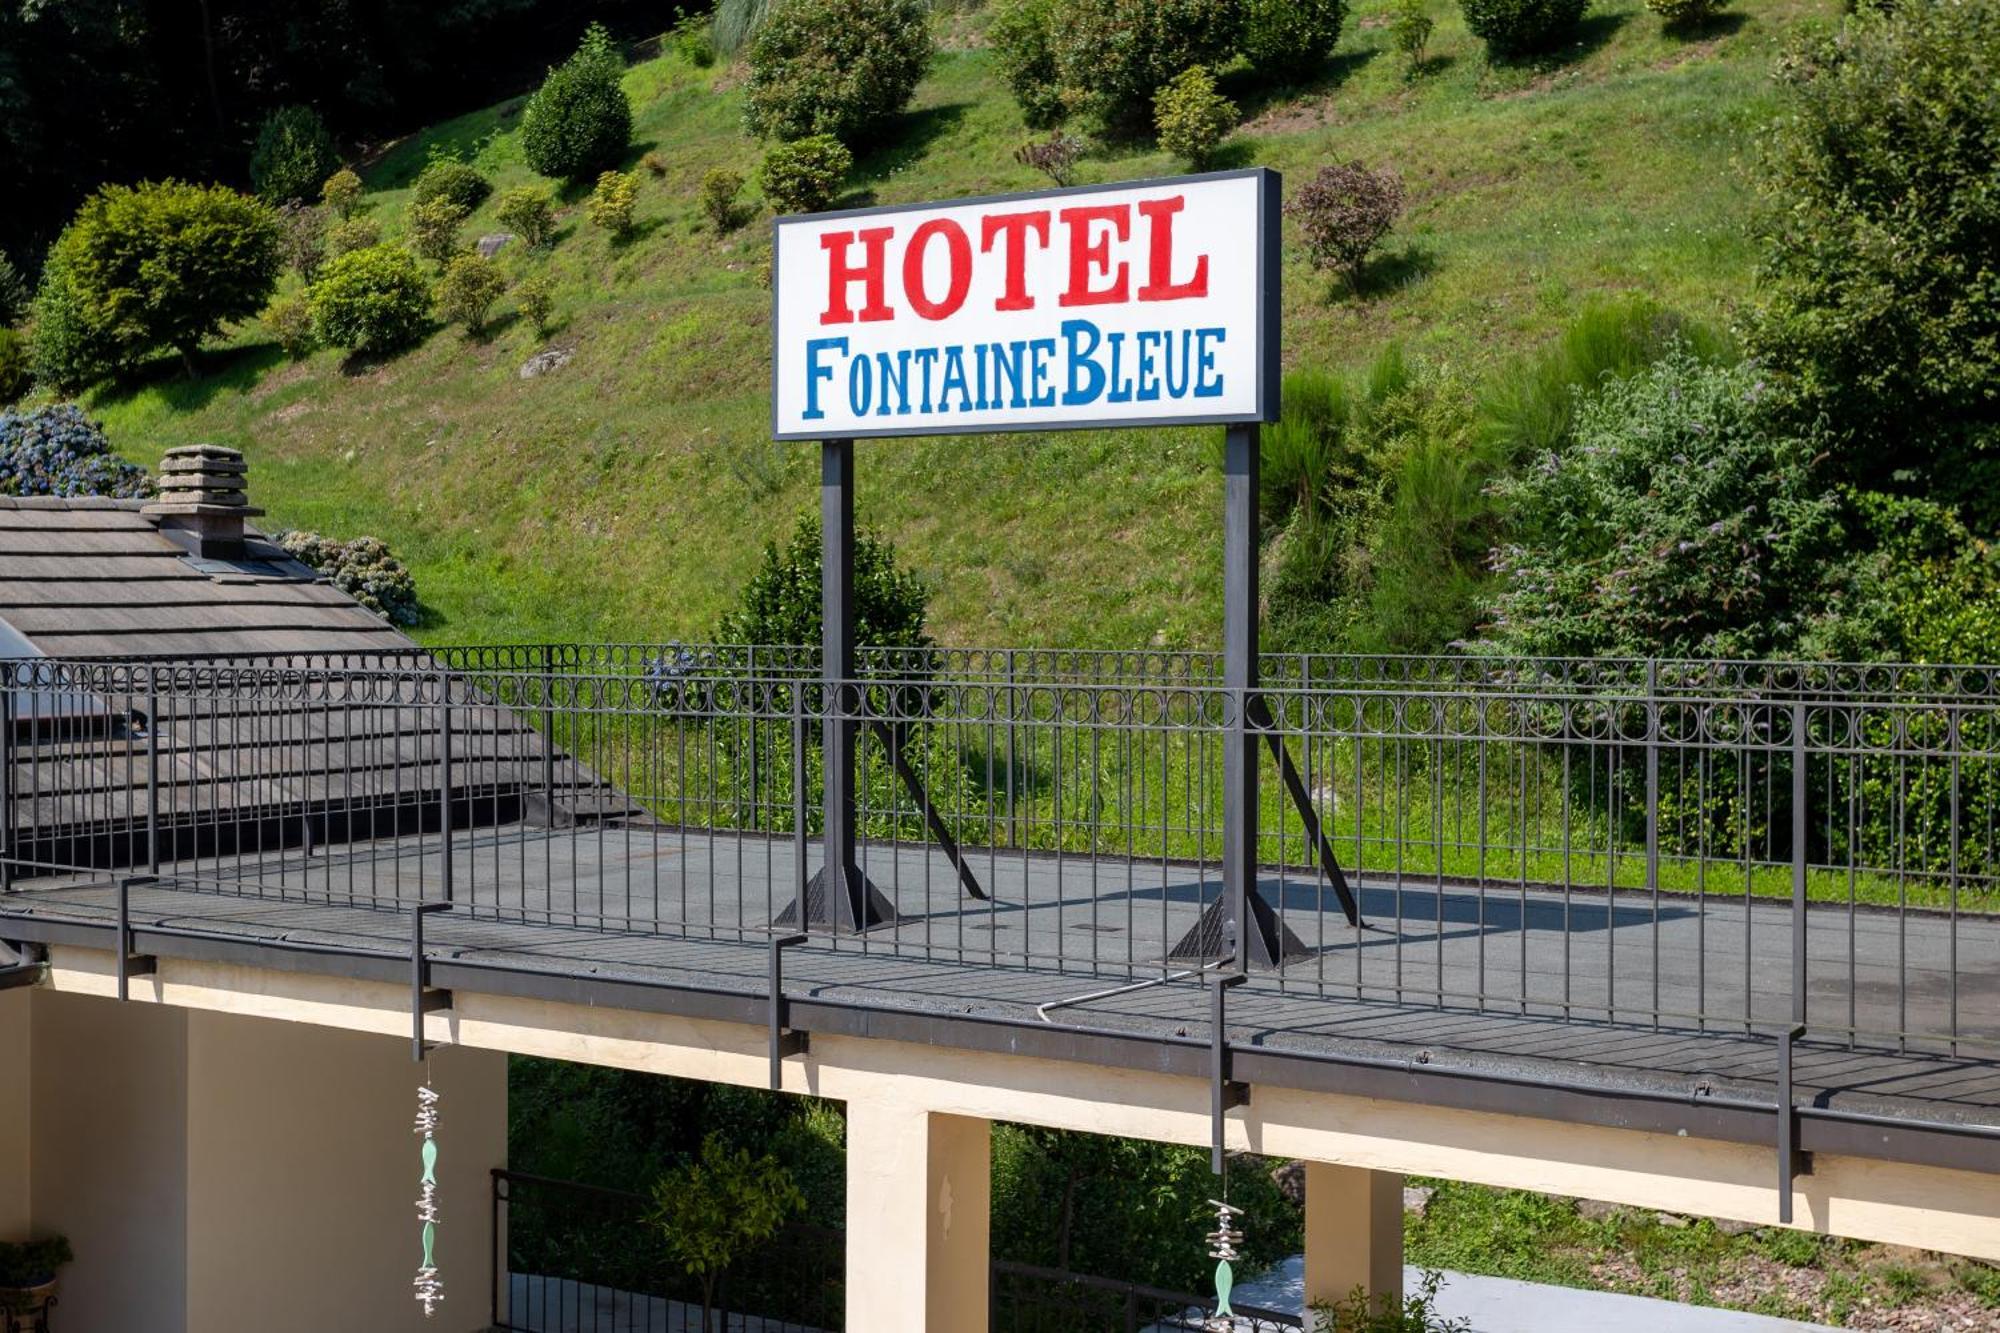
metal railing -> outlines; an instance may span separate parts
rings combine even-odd
[[[821,682],[815,652],[778,646],[539,646],[206,661],[30,661],[7,667],[3,866],[10,879],[124,869],[213,893],[399,911],[436,900],[475,920],[757,944],[804,929],[823,950],[959,966],[1049,969],[1125,983],[1186,978],[1221,960],[1222,755],[1250,746],[1264,770],[1254,829],[1262,925],[1280,945],[1288,994],[1729,1033],[1786,1034],[1886,1049],[1981,1055],[2000,1046],[2000,668],[1269,656],[1254,692],[1220,687],[1213,655],[917,648],[866,652],[854,680]],[[854,859],[876,930],[843,932],[822,875],[827,739],[840,726],[855,737]]]
[[[996,1260],[991,1264],[989,1328],[995,1333],[1203,1333],[1215,1327],[1216,1299],[1114,1279],[1090,1276],[1025,1264]],[[1227,1323],[1232,1333],[1270,1333],[1307,1327],[1302,1316],[1241,1303],[1232,1303],[1233,1320]]]

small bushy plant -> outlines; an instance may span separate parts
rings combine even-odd
[[[382,540],[368,535],[342,541],[311,531],[296,530],[277,534],[278,544],[295,559],[325,575],[328,581],[368,610],[390,623],[404,626],[415,625],[421,616],[414,576]]]
[[[1319,72],[1337,45],[1346,16],[1347,0],[1244,0],[1242,50],[1259,72],[1284,81],[1300,82]]]
[[[1401,1302],[1391,1301],[1385,1294],[1371,1298],[1364,1288],[1357,1287],[1340,1301],[1315,1303],[1312,1307],[1313,1333],[1471,1333],[1472,1324],[1468,1317],[1448,1318],[1437,1313],[1436,1298],[1445,1276],[1437,1270],[1423,1270],[1417,1291],[1408,1293]]]
[[[520,279],[515,285],[513,294],[516,305],[522,316],[529,321],[538,338],[547,338],[554,311],[554,284],[546,272],[536,272]]]
[[[1068,186],[1073,182],[1075,168],[1085,150],[1084,141],[1077,136],[1057,131],[1044,140],[1034,141],[1020,145],[1015,152],[1016,162],[1044,173],[1058,186]]]
[[[935,49],[925,0],[789,0],[766,18],[749,47],[745,119],[750,134],[786,142],[829,133],[845,142],[857,142],[905,107],[930,64]]]
[[[413,255],[394,246],[378,246],[349,253],[327,263],[311,292],[314,326],[321,341],[330,346],[374,353],[390,352],[415,342],[427,330],[431,314],[432,291],[421,267]]]
[[[117,457],[99,424],[92,422],[75,403],[60,403],[25,411],[0,412],[0,494],[15,496],[104,496],[135,499],[153,494],[152,480],[145,470]]]
[[[719,620],[717,642],[742,644],[815,645],[821,642],[821,521],[816,509],[803,513],[785,543],[767,542],[759,565],[740,593],[736,605]],[[857,644],[865,646],[922,647],[931,643],[926,630],[929,592],[920,575],[899,566],[893,543],[866,528],[857,530],[853,556],[853,611]]]
[[[715,45],[711,35],[711,20],[706,14],[694,14],[683,18],[675,24],[669,35],[669,40],[674,51],[684,60],[696,68],[707,68],[714,64],[716,56]]]
[[[30,291],[13,263],[4,252],[0,252],[0,327],[16,324],[26,312],[31,298]]]
[[[607,171],[601,175],[585,204],[586,214],[592,224],[606,231],[616,240],[626,238],[633,230],[638,191],[638,176],[634,173]]]
[[[32,1285],[53,1277],[61,1267],[72,1262],[74,1257],[68,1238],[59,1234],[24,1242],[0,1242],[0,1286],[15,1287]]]
[[[382,232],[380,224],[373,218],[356,215],[334,223],[325,230],[326,258],[333,258],[381,244]]]
[[[1507,59],[1548,51],[1573,35],[1589,4],[1589,0],[1459,0],[1468,30],[1485,42],[1490,56]]]
[[[1285,213],[1296,220],[1307,254],[1317,267],[1337,269],[1347,276],[1352,290],[1359,292],[1367,258],[1393,226],[1403,207],[1404,191],[1400,177],[1391,170],[1376,171],[1359,161],[1324,166],[1284,206]]]
[[[327,216],[323,209],[294,201],[280,206],[277,211],[281,228],[282,246],[286,267],[310,283],[326,256],[327,244]]]
[[[76,393],[112,371],[113,357],[110,341],[100,322],[92,319],[59,240],[46,261],[33,305],[33,316],[29,326],[29,357],[34,381],[59,393]]]
[[[1155,126],[1161,148],[1197,168],[1207,164],[1237,120],[1237,105],[1219,92],[1213,75],[1205,66],[1195,66],[1181,73],[1159,92],[1155,100]]]
[[[1424,0],[1397,0],[1390,21],[1391,36],[1396,48],[1404,57],[1406,73],[1413,75],[1420,71],[1425,62],[1428,43],[1434,30],[1434,21],[1427,11]]]
[[[353,215],[360,202],[363,192],[363,183],[358,175],[351,168],[343,166],[326,179],[321,188],[321,204],[335,217],[345,219]]]
[[[499,223],[522,239],[523,244],[540,249],[552,243],[556,228],[553,197],[546,188],[537,186],[519,186],[504,191],[498,198],[495,213]]]
[[[1155,97],[1166,84],[1192,65],[1225,63],[1242,35],[1238,0],[1064,0],[1052,8],[1049,40],[1066,104],[1096,114],[1105,125],[1128,132],[1147,129]]]
[[[1719,13],[1725,0],[1646,0],[1647,8],[1660,16],[1664,25],[1668,27],[1693,27],[1706,22]]]
[[[249,164],[250,180],[257,195],[273,204],[316,199],[325,181],[341,166],[337,148],[321,117],[308,106],[287,106],[272,112],[261,125]]]
[[[10,405],[26,394],[32,383],[31,357],[27,340],[18,330],[0,326],[0,405]]]
[[[439,282],[436,299],[438,317],[447,322],[462,324],[468,332],[476,335],[482,331],[492,307],[506,289],[506,282],[496,262],[472,251],[455,256],[446,267]]]
[[[272,208],[223,186],[199,186],[170,181],[136,186],[106,185],[86,201],[53,250],[72,287],[81,317],[117,366],[129,365],[148,352],[170,347],[191,371],[194,351],[226,324],[255,316],[268,301],[282,268],[282,229]]]
[[[705,173],[699,192],[699,203],[703,213],[717,232],[729,232],[741,223],[739,197],[744,185],[744,180],[740,173],[718,166]]]
[[[592,23],[575,55],[550,72],[524,109],[520,131],[522,151],[530,167],[546,176],[575,181],[615,165],[628,148],[632,124],[631,106],[622,88],[623,61],[604,27]]]
[[[315,340],[310,299],[306,293],[300,292],[279,297],[268,306],[259,319],[264,329],[290,359],[297,360],[311,352]]]
[[[412,247],[420,257],[440,265],[446,264],[464,249],[459,233],[466,216],[466,210],[452,198],[440,196],[424,202],[413,203],[409,211],[409,231]]]
[[[491,183],[473,167],[453,157],[441,156],[432,159],[417,176],[412,187],[412,201],[416,204],[424,204],[440,199],[449,199],[468,215],[479,207],[491,193]]]
[[[766,156],[759,173],[760,189],[777,214],[799,214],[823,211],[833,202],[848,171],[852,168],[852,156],[839,140],[830,135],[818,135],[774,146]]]
[[[1062,123],[1067,111],[1052,43],[1052,24],[1056,0],[999,0],[986,33],[1003,75],[1030,128],[1052,128]]]
[[[641,157],[641,164],[654,178],[664,178],[672,168],[671,160],[664,154],[656,150],[650,150]]]
[[[733,1263],[777,1235],[787,1219],[805,1207],[805,1198],[782,1163],[768,1154],[754,1159],[746,1149],[729,1147],[719,1134],[710,1133],[697,1156],[655,1181],[646,1222],[658,1235],[671,1260],[701,1285],[701,1325],[711,1326],[717,1284]]]

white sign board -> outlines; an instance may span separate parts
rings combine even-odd
[[[825,439],[1103,426],[1275,420],[1278,407],[1278,176],[1261,169],[939,203],[779,218],[774,239],[773,432],[777,439]]]

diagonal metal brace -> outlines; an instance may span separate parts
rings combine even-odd
[[[783,992],[782,965],[783,950],[808,942],[805,933],[772,937],[770,942],[768,960],[768,1002],[769,1084],[771,1091],[782,1091],[782,1062],[786,1057],[805,1054],[809,1048],[809,1034],[789,1029],[789,1003]]]
[[[1224,1172],[1226,1112],[1249,1103],[1250,1093],[1248,1085],[1233,1079],[1231,1053],[1226,1036],[1226,991],[1247,981],[1247,974],[1239,972],[1215,977],[1211,990],[1211,1101],[1212,1135],[1211,1169],[1218,1177]]]
[[[429,966],[425,955],[424,922],[427,915],[452,909],[449,901],[416,902],[413,909],[411,943],[412,986],[411,998],[412,1020],[412,1062],[421,1063],[428,1048],[424,1033],[424,1016],[452,1008],[452,991],[429,986]]]
[[[919,807],[932,837],[939,845],[953,866],[962,887],[969,896],[985,902],[989,897],[980,884],[959,845],[933,803],[918,774],[913,770],[902,752],[899,729],[884,719],[872,718],[869,723],[881,742],[891,765],[910,797]]]
[[[117,890],[116,995],[121,1002],[129,999],[129,980],[135,976],[153,975],[157,970],[157,960],[154,956],[134,953],[130,914],[130,891],[133,886],[157,882],[152,876],[120,877]]]
[[[1309,794],[1276,726],[1267,701],[1259,694],[1250,694],[1245,703],[1250,723],[1261,731],[1280,771],[1281,779],[1302,821],[1306,838],[1314,848],[1322,870],[1332,886],[1350,926],[1363,926],[1357,900],[1337,859]]]

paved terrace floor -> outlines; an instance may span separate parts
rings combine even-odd
[[[1791,913],[1785,902],[1544,890],[1365,878],[1359,888],[1366,929],[1349,927],[1332,894],[1301,875],[1270,873],[1263,890],[1311,952],[1279,973],[1259,973],[1229,996],[1229,1040],[1275,1051],[1424,1061],[1508,1078],[1550,1075],[1609,1089],[1685,1093],[1695,1084],[1769,1098],[1775,1077],[1774,1033],[1790,1015]],[[1038,1007],[1189,967],[1161,961],[1220,891],[1215,867],[1043,853],[970,852],[990,901],[966,897],[950,864],[932,847],[867,845],[864,869],[899,909],[901,921],[858,937],[818,936],[785,954],[786,994],[889,1009],[1207,1040],[1209,996],[1200,976],[1038,1012]],[[763,996],[770,920],[792,899],[795,851],[789,838],[650,827],[514,828],[458,832],[450,847],[456,909],[427,919],[430,957],[552,973]],[[2000,918],[1816,906],[1808,914],[1810,1036],[1797,1049],[1799,1103],[1939,1122],[2000,1126]],[[132,924],[233,939],[406,958],[412,902],[443,896],[443,847],[433,836],[166,868],[164,880],[132,889]],[[115,888],[101,879],[26,881],[0,900],[0,938],[9,918],[101,926],[115,917]]]

